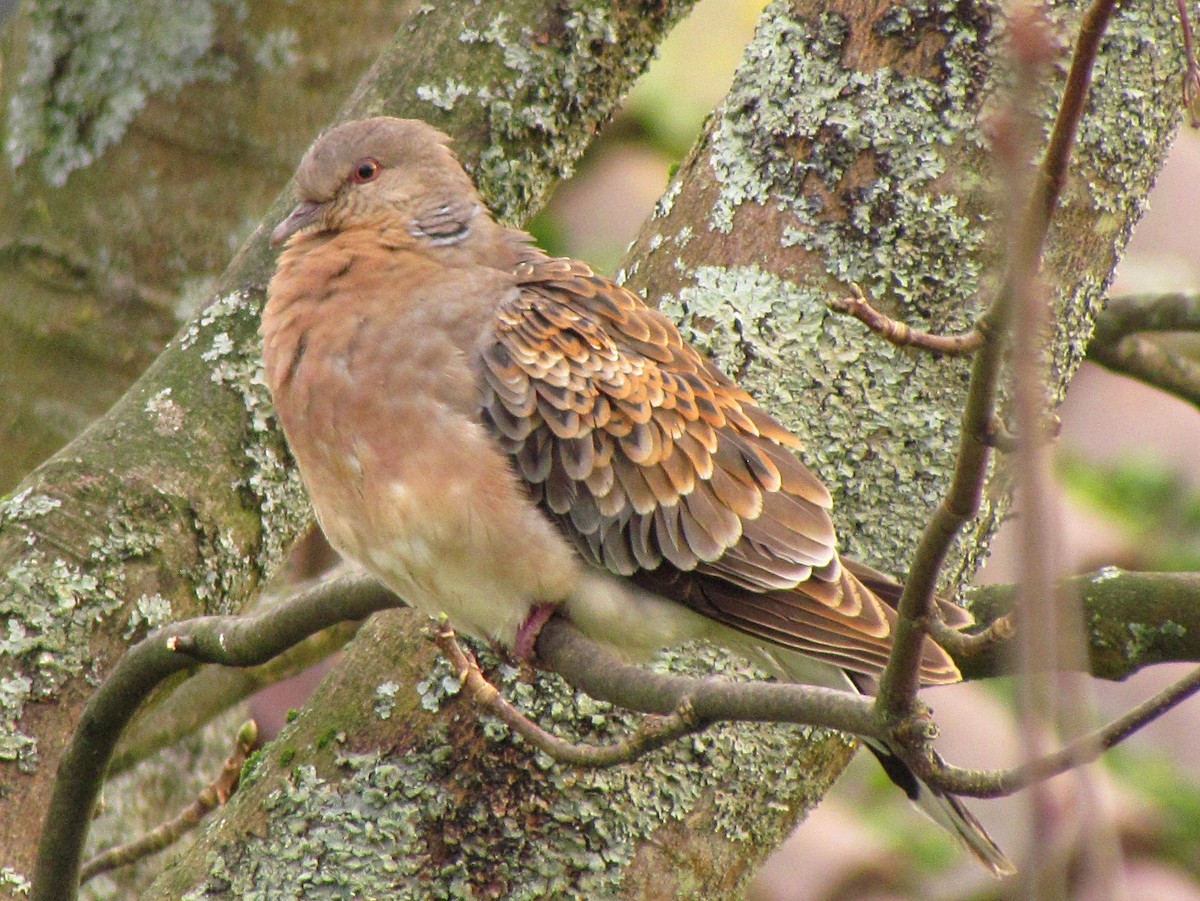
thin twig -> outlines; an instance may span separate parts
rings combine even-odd
[[[833,310],[853,316],[873,332],[894,345],[902,347],[911,346],[937,354],[952,356],[964,356],[975,352],[983,342],[982,335],[975,329],[956,335],[939,335],[914,329],[907,324],[891,318],[874,308],[866,299],[858,285],[852,285],[853,295],[849,297],[838,297],[829,301],[829,305]]]
[[[1116,373],[1132,377],[1200,408],[1200,364],[1184,356],[1172,352],[1154,340],[1138,335],[1144,332],[1200,332],[1200,292],[1176,292],[1163,294],[1129,295],[1110,298],[1105,309],[1099,316],[1087,353],[1089,359]]]
[[[61,758],[39,844],[30,901],[72,901],[77,897],[81,860],[93,809],[114,747],[137,707],[164,679],[199,662],[249,667],[267,661],[315,632],[343,621],[361,619],[379,610],[402,605],[398,598],[374,582],[344,576],[310,587],[289,602],[252,615],[200,617],[159,629],[129,649],[85,706],[72,738]],[[338,588],[338,602],[330,605],[328,591],[330,583]]]
[[[1001,418],[996,414],[989,423],[986,431],[981,437],[981,441],[989,447],[1002,453],[1009,454],[1016,452],[1018,445],[1018,437],[1009,431]],[[1047,410],[1043,411],[1045,420],[1039,425],[1038,431],[1044,441],[1058,438],[1061,433],[1062,423],[1061,418],[1056,414]]]
[[[1027,244],[1025,251],[1031,259],[1040,259],[1050,222],[1066,179],[1069,162],[1085,107],[1100,44],[1118,0],[1095,0],[1084,15],[1076,41],[1066,83],[1045,156],[1039,171],[1038,184],[1027,224],[1034,227],[1031,232],[1026,232]]]
[[[1105,751],[1114,747],[1144,726],[1158,718],[1200,690],[1200,669],[1195,669],[1187,676],[1132,709],[1107,725],[1073,741],[1061,750],[1010,769],[994,771],[971,770],[938,763],[930,758],[907,758],[920,777],[934,787],[959,795],[986,798],[1006,796],[1095,760]]]
[[[1193,43],[1193,34],[1186,0],[1177,0],[1177,6],[1183,38],[1185,61],[1185,69],[1182,81],[1182,103],[1189,117],[1189,123],[1192,128],[1200,128],[1200,70],[1197,66]]]
[[[786,722],[829,728],[863,737],[883,738],[873,713],[870,699],[849,691],[803,684],[754,681],[735,681],[718,677],[695,678],[657,672],[620,660],[614,653],[583,635],[578,629],[561,617],[554,617],[541,629],[536,646],[538,663],[563,676],[573,687],[594,697],[640,713],[668,715],[688,699],[698,721],[705,723],[734,720],[744,722]]]
[[[257,691],[297,674],[336,653],[357,633],[362,621],[351,621],[338,624],[313,635],[261,666],[235,669],[221,666],[203,667],[165,695],[162,690],[141,707],[123,734],[109,765],[107,779],[125,771],[163,748],[172,746]]]
[[[539,635],[536,647],[539,661],[568,679],[570,684],[592,696],[642,713],[667,713],[689,698],[701,722],[777,722],[827,726],[862,737],[888,737],[922,778],[952,793],[980,797],[1004,796],[1092,760],[1200,689],[1200,669],[1107,725],[1044,758],[1008,770],[975,771],[939,763],[929,743],[928,717],[922,710],[897,727],[885,729],[878,720],[869,701],[853,693],[790,683],[738,682],[715,678],[699,679],[658,673],[618,660],[613,653],[584,636],[570,623],[557,617],[550,620]]]
[[[1168,350],[1152,339],[1129,335],[1113,345],[1093,341],[1087,352],[1088,358],[1115,373],[1131,377],[1200,408],[1200,363]]]
[[[934,511],[918,543],[898,607],[899,615],[888,665],[881,679],[877,704],[888,718],[904,717],[914,710],[926,624],[937,616],[934,593],[939,574],[950,549],[961,530],[979,511],[991,452],[981,439],[995,415],[1004,335],[1021,272],[1037,271],[1052,216],[1066,178],[1067,168],[1085,103],[1100,42],[1117,0],[1095,0],[1084,15],[1052,133],[1037,176],[1034,193],[1018,230],[1003,283],[992,303],[975,326],[984,341],[974,355],[955,469],[947,495]]]
[[[929,636],[957,660],[968,658],[992,651],[998,646],[1011,639],[1018,633],[1013,616],[1007,613],[990,622],[986,628],[976,633],[967,633],[947,625],[939,618],[929,624]]]
[[[1008,238],[1012,329],[1010,379],[1013,412],[1019,437],[1012,457],[1016,479],[1016,506],[1021,515],[1016,525],[1020,577],[1017,595],[1017,614],[1023,626],[1017,638],[1016,709],[1023,760],[1032,762],[1048,755],[1058,711],[1056,688],[1062,688],[1058,672],[1061,598],[1055,591],[1054,579],[1057,524],[1051,486],[1051,458],[1042,424],[1052,401],[1049,394],[1050,361],[1047,340],[1050,323],[1050,295],[1039,275],[1041,255],[1020,252],[1025,240],[1021,204],[1038,196],[1030,184],[1030,163],[1039,129],[1029,98],[1035,97],[1053,53],[1048,26],[1041,12],[1030,6],[1013,11],[1011,29],[1016,78],[1006,124],[1010,133],[993,144],[997,170],[1012,203],[1005,216]],[[1053,814],[1053,799],[1045,785],[1032,785],[1028,799],[1027,828],[1032,839],[1022,875],[1027,896],[1054,901],[1059,888],[1046,877],[1062,870],[1060,817]]]
[[[1002,453],[1009,454],[1015,452],[1017,445],[1017,439],[1009,430],[999,415],[993,415],[987,426],[986,430],[980,440],[989,447]]]
[[[238,731],[233,751],[226,760],[216,778],[206,786],[192,803],[171,820],[157,827],[135,841],[108,849],[85,863],[80,872],[81,884],[102,873],[126,866],[167,848],[200,823],[207,814],[224,804],[237,788],[242,768],[258,739],[258,725],[252,720],[246,722]]]
[[[92,809],[113,746],[131,712],[163,678],[198,661],[239,666],[255,665],[341,618],[360,619],[401,602],[363,573],[317,583],[265,612],[243,617],[204,617],[162,629],[130,649],[89,703],[61,762],[43,830],[32,897],[36,901],[60,901],[76,897],[78,858],[89,827]],[[862,737],[883,737],[885,733],[869,698],[833,689],[804,685],[689,678],[652,672],[623,662],[589,641],[567,623],[555,617],[543,629],[537,642],[537,658],[585,693],[646,714],[673,714],[686,697],[700,722],[734,721],[797,723],[833,729]],[[1200,610],[1200,576],[1189,574],[1130,573],[1108,570],[1075,579],[1087,593],[1089,616],[1096,612],[1093,653],[1113,654],[1127,630],[1118,620],[1122,609],[1160,639],[1146,639],[1137,659],[1116,661],[1093,658],[1103,675],[1118,679],[1144,664],[1169,660],[1195,660],[1200,653],[1189,641],[1200,631],[1189,612]],[[1005,586],[989,586],[976,592],[973,605],[996,618],[1005,613]],[[976,670],[994,676],[996,670]]]
[[[1169,331],[1190,332],[1200,331],[1200,292],[1170,292],[1123,295],[1109,297],[1102,312],[1097,316],[1093,340],[1115,345],[1123,337],[1143,332],[1165,332]]]
[[[601,746],[574,743],[555,736],[519,711],[486,679],[475,660],[458,643],[453,629],[443,623],[435,634],[436,642],[455,668],[472,700],[500,720],[532,745],[556,760],[573,765],[591,767],[607,767],[632,761],[683,736],[703,729],[706,724],[698,719],[688,697],[684,697],[674,711],[665,716],[648,715],[629,738]]]

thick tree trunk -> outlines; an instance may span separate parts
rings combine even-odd
[[[10,165],[0,166],[0,429],[0,491],[5,491],[117,400],[191,313],[291,172],[297,156],[338,107],[416,3],[353,4],[332,18],[324,2],[271,0],[242,7],[227,0],[178,4],[164,1],[67,4],[34,0],[7,27],[0,49],[6,67],[0,97],[7,113],[4,132]]]
[[[0,612],[8,626],[0,650],[0,744],[5,791],[0,799],[0,833],[13,885],[30,872],[38,829],[59,754],[91,687],[131,639],[143,635],[149,622],[133,613],[140,607],[168,619],[240,608],[280,566],[285,549],[312,520],[258,375],[257,314],[273,261],[264,237],[292,199],[285,194],[249,238],[215,287],[215,295],[108,414],[28,478],[0,509]],[[573,163],[668,29],[687,7],[687,2],[606,4],[533,2],[423,5],[409,16],[340,115],[356,118],[387,110],[434,120],[461,138],[458,150],[480,175],[501,214],[523,219]],[[60,219],[70,242],[89,235],[89,249],[105,258],[104,241],[135,280],[173,290],[171,262],[185,245],[197,255],[187,266],[213,260],[254,209],[260,210],[334,107],[315,118],[286,89],[321,91],[324,65],[348,65],[369,41],[355,35],[390,26],[353,19],[347,34],[327,25],[327,9],[311,23],[338,49],[284,61],[291,77],[259,90],[253,79],[231,85],[232,98],[198,98],[183,106],[214,113],[236,102],[263,103],[262,120],[229,139],[194,143],[146,113],[134,119],[122,143],[105,151],[115,179],[132,187],[108,197],[89,173],[87,149],[35,152],[24,165],[54,174],[75,163],[76,194],[44,192],[69,207],[40,230],[17,231],[51,201],[26,207],[10,197],[5,213],[11,233],[46,235],[56,249]],[[186,178],[165,192],[180,204],[172,211],[141,212],[139,166],[164,167],[148,136],[173,135],[197,152],[236,147],[237,178],[219,173],[201,189]],[[191,248],[191,197],[242,194],[246,179],[257,182],[251,207],[215,197],[210,201],[235,220]],[[44,47],[72,48],[85,13],[69,14],[48,3],[34,9],[48,19],[29,59]],[[66,129],[86,130],[95,125],[92,108],[45,114],[37,103],[67,102],[78,93],[74,86],[36,101],[27,115],[80,120]],[[166,86],[195,81],[188,52],[180,60],[166,53]],[[289,34],[311,26],[282,21],[291,4],[280,4],[278,24],[259,33]],[[156,6],[105,7],[116,20],[138,19]],[[104,19],[92,40],[105,47],[121,35]],[[163,3],[159,24],[182,25],[178,9]],[[147,246],[160,248],[158,257],[133,265]],[[108,232],[129,232],[124,244]],[[16,177],[37,181],[31,169]]]

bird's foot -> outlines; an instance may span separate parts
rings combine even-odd
[[[536,643],[541,631],[545,624],[554,614],[558,608],[558,604],[539,604],[532,607],[527,617],[518,630],[512,652],[518,661],[525,663],[531,662],[535,656]]]

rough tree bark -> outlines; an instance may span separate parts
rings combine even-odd
[[[199,303],[294,167],[295,158],[326,122],[416,3],[354,4],[332,22],[323,3],[271,1],[244,6],[224,0],[189,4],[100,2],[85,5],[35,0],[7,25],[0,47],[6,69],[0,92],[7,113],[4,134],[10,166],[0,167],[0,376],[5,401],[0,420],[0,490],[6,490],[115,402]]]
[[[678,316],[689,333],[807,437],[810,459],[834,490],[844,542],[853,553],[897,570],[945,484],[965,378],[963,365],[894,350],[826,312],[825,301],[853,279],[904,320],[936,329],[964,327],[992,282],[999,244],[978,118],[996,94],[997,24],[991,7],[965,4],[797,4],[769,6],[736,83],[630,256],[629,280]],[[578,774],[527,754],[498,729],[483,727],[447,693],[446,670],[416,635],[416,618],[400,611],[372,619],[310,705],[256,763],[246,785],[197,845],[166,871],[148,897],[342,897],[737,897],[745,878],[821,793],[849,752],[835,736],[757,727],[718,729],[617,771]],[[13,622],[3,660],[26,685],[7,709],[6,737],[27,769],[10,779],[25,819],[38,805],[53,758],[87,688],[119,649],[130,605],[140,598],[167,598],[174,616],[238,606],[272,570],[307,514],[254,375],[254,318],[268,266],[259,231],[223,279],[214,301],[105,421],[36,475],[4,509],[0,556],[8,575],[1,604]],[[378,95],[359,94],[355,110],[423,116],[451,129],[501,214],[518,220],[540,196],[544,173],[569,158],[586,133],[573,124],[604,102],[550,104],[559,115],[546,121],[547,98],[573,96],[595,73],[570,65],[619,39],[595,10],[532,20],[484,17],[452,27],[455,69],[419,38],[407,38],[375,68]],[[1062,388],[1080,358],[1092,315],[1170,138],[1179,58],[1169,9],[1161,5],[1124,10],[1108,40],[1048,268],[1063,314],[1054,352]],[[499,671],[515,699],[569,734],[605,735],[624,718],[543,678],[530,685]],[[1004,503],[1001,477],[988,509],[960,557],[952,584],[970,574]],[[547,133],[573,136],[536,159],[530,138]],[[713,658],[672,657],[683,668],[731,667]],[[54,598],[65,626],[50,620],[44,598]],[[479,96],[512,83],[518,96]],[[440,12],[428,9],[413,20],[419,30]],[[403,54],[416,54],[418,69],[400,69]]]
[[[262,228],[255,230],[215,288],[215,295],[108,415],[26,479],[0,511],[0,611],[7,626],[0,647],[0,747],[6,791],[0,805],[0,834],[5,835],[5,880],[18,887],[28,870],[56,761],[89,690],[125,645],[160,620],[240,608],[280,566],[285,548],[312,519],[280,437],[271,424],[268,398],[258,378],[257,311],[272,263]],[[666,31],[689,5],[681,3],[485,3],[420,7],[411,13],[341,114],[352,117],[402,109],[439,123],[460,137],[460,151],[489,184],[489,195],[504,216],[522,220],[577,158]],[[80,16],[47,4],[64,29],[32,42],[32,50],[73,48]],[[96,110],[67,107],[54,116],[85,128]],[[283,93],[267,104],[278,118],[294,109]],[[84,220],[126,224],[116,207]],[[114,39],[103,16],[96,28],[101,49]],[[139,11],[111,3],[109,17],[138,17]],[[291,77],[301,78],[314,61],[295,57]],[[160,92],[189,80],[181,70],[157,86]],[[278,163],[275,190],[298,155],[299,140],[289,163]],[[281,197],[266,221],[277,221],[291,197]],[[357,38],[334,31],[330,39],[346,47]],[[140,147],[125,172],[147,153]]]

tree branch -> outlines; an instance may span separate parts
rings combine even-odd
[[[1193,129],[1200,128],[1200,69],[1197,65],[1194,51],[1192,26],[1186,0],[1177,0],[1177,7],[1181,32],[1183,37],[1185,66],[1182,78],[1181,100],[1183,108],[1189,119],[1189,124]]]
[[[1200,331],[1200,292],[1171,292],[1112,296],[1107,299],[1104,309],[1097,317],[1092,341],[1110,345],[1117,344],[1122,338],[1141,332]]]
[[[258,740],[257,724],[251,719],[239,729],[234,749],[215,778],[202,790],[193,803],[172,819],[132,842],[111,848],[88,860],[80,869],[80,883],[85,883],[96,876],[114,869],[132,864],[150,855],[166,849],[202,821],[205,816],[224,803],[236,789],[242,768]]]
[[[1191,291],[1163,294],[1132,295],[1112,298],[1098,318],[1087,352],[1088,358],[1115,373],[1132,377],[1175,396],[1200,408],[1200,365],[1185,355],[1174,352],[1152,339],[1138,334],[1145,332],[1192,332],[1200,330],[1200,295]]]
[[[452,629],[442,622],[436,633],[437,644],[450,661],[471,698],[477,705],[493,715],[534,747],[561,762],[584,767],[605,767],[632,761],[683,736],[703,729],[705,724],[697,717],[689,699],[685,698],[675,710],[665,716],[649,715],[630,737],[611,744],[599,746],[566,741],[545,730],[507,701],[497,688],[486,679],[474,658],[461,648]]]
[[[1054,592],[1080,598],[1083,620],[1087,628],[1087,664],[1093,677],[1121,681],[1144,667],[1167,662],[1200,662],[1200,574],[1180,573],[1129,572],[1111,567],[1059,581]],[[988,585],[969,588],[964,596],[969,609],[983,622],[995,622],[998,618],[1012,615],[1015,607],[1015,585]],[[1006,668],[1003,645],[976,655],[955,656],[966,679],[985,678],[1003,673]]]
[[[843,691],[800,684],[699,679],[660,673],[622,662],[557,617],[546,624],[537,642],[538,660],[580,690],[625,708],[667,718],[615,747],[583,748],[547,733],[502,699],[455,642],[439,641],[476,701],[549,755],[578,765],[605,766],[631,759],[697,728],[719,721],[790,723],[824,727],[864,737],[909,736],[900,743],[950,791],[987,796],[1007,793],[1068,768],[1068,761],[1080,761],[1079,748],[1096,746],[1094,756],[1186,698],[1192,689],[1180,685],[1142,705],[1095,735],[1047,758],[1009,771],[987,774],[940,766],[912,736],[923,734],[891,719],[882,721],[871,699]],[[342,620],[357,620],[402,602],[362,573],[319,581],[268,610],[253,615],[197,618],[162,629],[133,646],[89,703],[58,773],[44,830],[32,901],[71,898],[93,805],[120,732],[140,704],[163,679],[198,662],[241,667],[257,665]],[[1200,658],[1200,574],[1142,574],[1108,570],[1067,583],[1084,589],[1096,663],[1119,678],[1150,662]],[[973,592],[972,605],[979,613],[999,614],[1014,596],[1014,586],[990,586]],[[988,661],[995,667],[999,657],[985,654],[963,661],[964,671]],[[1111,636],[1124,624],[1130,637],[1123,649],[1114,648]],[[1152,611],[1165,609],[1178,619],[1152,620]],[[1112,653],[1121,653],[1126,668],[1113,669]],[[1137,617],[1140,629],[1128,632],[1129,617]]]
[[[287,603],[253,615],[196,618],[158,630],[129,649],[108,678],[90,698],[60,762],[41,835],[31,901],[59,901],[76,898],[83,848],[92,812],[113,751],[122,731],[140,704],[168,676],[199,663],[218,663],[231,666],[260,665],[316,632],[346,620],[356,620],[400,603],[396,597],[371,580],[345,576],[316,584]]]
[[[360,621],[350,620],[330,627],[309,637],[260,666],[234,669],[218,666],[204,667],[161,699],[153,697],[139,709],[122,736],[108,769],[108,778],[125,771],[160,750],[174,744],[256,692],[291,677],[321,661],[344,646],[357,632]]]
[[[1200,408],[1200,364],[1186,356],[1170,351],[1152,339],[1138,336],[1128,336],[1113,344],[1094,341],[1088,348],[1088,358],[1117,374],[1131,377]]]
[[[941,335],[914,329],[903,322],[891,318],[874,308],[866,299],[861,290],[854,286],[856,290],[852,296],[832,299],[829,303],[832,310],[852,316],[857,319],[873,332],[890,343],[900,347],[914,347],[937,355],[962,356],[974,353],[983,343],[982,335],[974,329],[956,335]]]
[[[1067,168],[1084,108],[1101,39],[1117,0],[1094,0],[1083,18],[1056,118],[1027,208],[1019,224],[1012,228],[1004,279],[991,305],[975,326],[983,342],[974,355],[955,468],[948,492],[921,534],[898,607],[899,617],[887,668],[881,678],[877,702],[884,714],[899,717],[912,713],[918,687],[922,643],[930,623],[937,615],[934,594],[943,564],[961,529],[979,512],[991,453],[984,439],[995,416],[1004,338],[1016,299],[1039,269],[1051,220],[1067,176]],[[1028,73],[1039,52],[1035,47],[1033,61],[1018,70]]]
[[[1006,796],[1070,770],[1094,761],[1138,730],[1166,713],[1200,690],[1200,668],[1138,705],[1122,716],[1103,727],[1073,741],[1060,750],[1007,770],[987,771],[967,769],[950,766],[928,754],[906,758],[920,777],[936,787],[955,794],[986,798]]]

